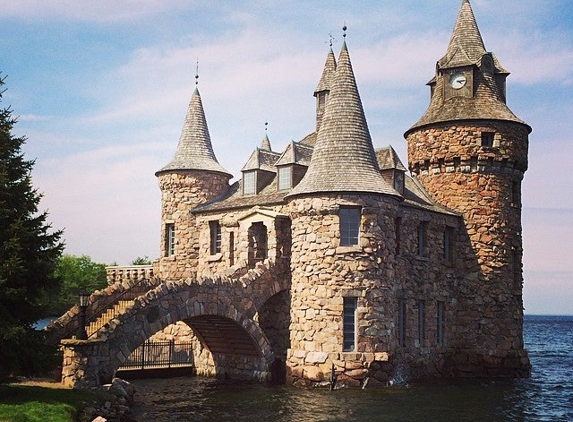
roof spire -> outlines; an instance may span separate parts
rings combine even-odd
[[[454,27],[447,50],[446,55],[439,60],[438,64],[440,68],[449,68],[477,64],[486,52],[485,46],[474,15],[469,0],[463,0]]]
[[[269,151],[273,151],[272,150],[269,138],[268,137],[268,131],[267,133],[268,127],[268,122],[269,121],[265,122],[265,135],[261,142],[260,149]]]
[[[172,160],[160,170],[156,174],[167,171],[188,170],[194,170],[211,171],[228,175],[230,177],[233,176],[219,164],[214,153],[200,95],[197,86],[196,86],[191,98],[183,125],[178,145]],[[198,78],[198,64],[196,70],[196,85]]]
[[[288,196],[324,192],[365,192],[398,195],[381,176],[357,87],[348,51],[344,44],[340,54],[330,90],[329,98],[327,102],[309,167],[301,182],[293,190]]]
[[[199,61],[197,57],[196,65],[195,80],[195,85],[198,86],[199,72]]]

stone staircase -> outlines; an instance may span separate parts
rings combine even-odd
[[[97,317],[94,321],[90,322],[86,329],[89,338],[90,337],[106,324],[110,321],[117,315],[125,310],[129,304],[133,302],[132,300],[119,300],[118,302],[114,303],[112,307],[107,309]]]

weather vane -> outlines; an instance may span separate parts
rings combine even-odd
[[[198,72],[199,66],[198,62],[199,63],[198,59],[197,57],[196,65],[195,82],[196,86],[198,85],[198,81],[199,77]]]
[[[347,27],[345,22],[344,25],[342,29],[343,29],[343,37],[346,38],[346,33]]]
[[[329,38],[329,45],[332,49],[333,44],[335,41],[335,39],[333,35],[332,36],[332,32],[331,32],[328,34]]]

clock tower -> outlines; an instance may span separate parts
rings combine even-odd
[[[466,223],[457,240],[465,246],[456,251],[458,262],[463,263],[458,279],[452,286],[456,297],[449,305],[453,318],[451,346],[453,359],[450,365],[457,376],[479,376],[484,375],[517,376],[529,374],[529,362],[523,346],[522,333],[523,317],[522,284],[521,182],[527,167],[528,138],[531,128],[516,116],[506,105],[506,79],[509,74],[494,54],[486,50],[469,1],[463,0],[446,53],[437,63],[434,76],[428,84],[431,90],[430,104],[423,116],[405,134],[408,146],[409,169],[436,201],[460,214]]]

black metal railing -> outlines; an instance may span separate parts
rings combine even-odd
[[[157,369],[193,366],[193,359],[192,342],[160,341],[152,341],[148,340],[135,349],[119,369],[121,370],[132,369]]]

